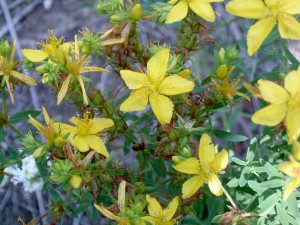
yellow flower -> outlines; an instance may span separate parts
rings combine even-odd
[[[283,200],[286,200],[297,186],[300,184],[300,163],[295,160],[291,157],[290,158],[290,162],[284,162],[278,166],[278,170],[292,178],[286,187],[286,188],[283,194]]]
[[[184,19],[187,16],[189,7],[195,14],[196,14],[209,22],[214,22],[215,20],[215,14],[211,5],[211,2],[223,2],[223,0],[173,0],[169,1],[169,4],[176,4],[169,13],[168,15],[165,23],[168,24],[180,21]]]
[[[46,126],[41,125],[41,124],[29,115],[29,121],[46,139],[46,141],[49,146],[62,147],[66,141],[66,136],[68,133],[70,137],[73,132],[74,132],[74,128],[71,126],[66,124],[55,122],[52,121],[49,116],[45,108],[46,107],[42,107],[42,112],[43,110],[44,117],[46,124]]]
[[[72,138],[74,142],[75,145],[80,152],[86,152],[90,150],[88,149],[92,149],[108,158],[109,154],[102,140],[97,134],[106,129],[113,126],[114,124],[113,120],[106,118],[94,118],[90,119],[89,117],[89,113],[85,113],[83,119],[78,118],[76,117],[72,117],[69,121],[74,124],[76,125],[74,133]]]
[[[254,25],[250,27],[247,37],[248,53],[251,56],[257,51],[263,42],[278,22],[278,26],[279,32],[281,37],[285,39],[300,39],[300,23],[292,16],[300,13],[300,0],[247,0],[249,1],[241,0],[234,0],[229,2],[226,6],[226,10],[230,13],[234,15],[246,18],[255,19],[260,19]]]
[[[39,62],[47,59],[49,56],[53,58],[56,58],[57,54],[57,49],[58,51],[59,47],[63,45],[63,37],[58,39],[54,36],[53,31],[50,31],[49,29],[48,34],[49,32],[49,37],[44,43],[40,43],[40,46],[41,50],[26,49],[22,49],[22,52],[23,54],[29,61],[34,62]]]
[[[146,216],[142,217],[142,219],[152,224],[153,225],[171,225],[176,224],[176,220],[172,219],[177,210],[179,201],[179,197],[176,197],[171,201],[166,209],[163,209],[156,199],[148,195],[146,195],[146,199],[148,204],[148,211],[150,215],[151,216]]]
[[[261,80],[258,81],[258,87],[262,96],[264,100],[272,104],[264,108],[257,111],[252,117],[252,121],[257,124],[265,125],[270,126],[274,126],[284,121],[290,140],[290,142],[297,139],[300,134],[300,115],[299,117],[300,109],[300,66],[297,71],[292,71],[285,77],[284,84],[284,88],[271,81]]]
[[[122,78],[128,87],[135,90],[120,106],[120,110],[126,112],[137,111],[144,110],[147,106],[149,101],[152,109],[159,122],[162,124],[170,123],[174,106],[170,99],[164,95],[176,95],[192,91],[194,87],[193,82],[187,80],[177,75],[171,75],[166,77],[166,75],[169,57],[169,49],[162,49],[152,57],[150,59],[147,64],[147,75],[145,74],[128,70],[121,70],[120,73]]]
[[[18,72],[15,70],[16,66],[14,62],[14,58],[16,49],[16,43],[14,40],[13,44],[10,57],[11,58],[7,59],[3,56],[0,55],[0,76],[3,76],[4,79],[11,97],[12,104],[14,104],[13,88],[13,84],[10,81],[10,76],[15,79],[19,80],[30,86],[34,86],[36,85],[36,81],[34,79],[27,76],[23,74]]]
[[[103,214],[110,219],[114,220],[118,222],[118,225],[132,225],[132,224],[129,219],[126,215],[125,203],[126,201],[126,181],[122,181],[120,184],[118,191],[118,202],[119,212],[119,216],[115,215],[104,207],[104,206],[96,204],[93,205]],[[139,221],[138,225],[145,225],[145,222],[141,219],[139,219]]]
[[[67,59],[67,61],[65,66],[69,74],[65,81],[64,81],[60,90],[57,97],[57,104],[59,105],[67,93],[69,84],[72,77],[75,77],[78,81],[81,87],[82,92],[83,96],[83,100],[85,105],[88,105],[88,99],[83,82],[81,73],[92,72],[108,72],[110,71],[97,67],[89,67],[85,66],[88,62],[88,58],[84,56],[80,56],[79,51],[79,46],[77,40],[77,36],[75,36],[75,38],[74,51],[72,55],[67,55],[66,61]]]
[[[187,159],[173,166],[175,170],[187,174],[194,174],[196,175],[184,182],[182,189],[183,198],[185,199],[190,197],[201,187],[204,182],[208,183],[209,189],[214,195],[219,196],[223,194],[222,187],[219,179],[216,174],[219,173],[225,169],[228,163],[228,152],[224,149],[220,152],[216,154],[214,146],[208,134],[203,134],[200,140],[199,153],[199,160],[193,157]]]

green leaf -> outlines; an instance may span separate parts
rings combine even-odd
[[[10,122],[13,123],[17,123],[21,122],[25,120],[28,120],[28,116],[30,115],[35,118],[36,117],[41,113],[41,111],[33,110],[26,110],[24,111],[18,112],[14,114],[10,117]]]
[[[235,178],[231,179],[227,184],[227,185],[230,189],[231,188],[237,187],[239,184],[239,179]]]
[[[288,220],[289,220],[288,215],[285,209],[282,204],[276,204],[276,211],[278,215],[280,221],[282,225],[289,225]]]
[[[256,154],[257,146],[257,138],[253,138],[250,143],[248,148],[246,156],[246,160],[249,162],[253,160]]]
[[[51,197],[51,200],[52,198],[55,202],[59,202],[57,201],[61,200],[60,194],[54,189],[50,187],[49,186],[48,190]]]
[[[286,44],[282,41],[283,42],[279,42],[281,46],[284,51],[286,56],[288,59],[292,64],[292,67],[295,71],[298,68],[299,64],[299,62],[289,50]]]
[[[249,187],[253,190],[260,195],[268,189],[264,187],[260,187],[262,186],[257,182],[252,180],[249,180],[248,183]]]
[[[240,176],[239,181],[239,185],[240,187],[244,187],[247,183],[248,178],[249,178],[250,173],[250,169],[247,165],[246,167],[244,167]]]
[[[213,130],[214,135],[218,138],[226,141],[235,142],[239,142],[244,141],[248,139],[246,136],[240,135],[225,131],[221,130]]]
[[[277,192],[273,194],[268,197],[258,205],[258,212],[260,215],[264,215],[268,214],[270,210],[272,210],[277,202],[281,199],[281,194],[279,190],[278,192]]]
[[[233,162],[235,162],[237,164],[242,166],[246,166],[248,164],[246,162],[238,158],[234,157],[232,158]]]
[[[263,165],[266,170],[267,174],[271,177],[279,177],[281,178],[282,176],[277,169],[268,162],[262,159],[259,159],[260,163]]]
[[[4,126],[1,126],[0,129],[0,142],[2,142],[4,140],[6,133],[4,129]]]
[[[286,182],[282,179],[274,179],[260,183],[261,188],[262,187],[271,188],[275,188],[283,186],[285,183]]]

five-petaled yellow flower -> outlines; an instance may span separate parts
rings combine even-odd
[[[81,119],[77,117],[72,117],[69,121],[74,124],[76,125],[74,133],[72,133],[72,138],[75,145],[80,152],[86,152],[92,149],[108,158],[109,154],[102,140],[97,134],[104,130],[113,126],[114,124],[113,120],[106,118],[94,118],[90,119],[89,117],[89,113],[85,113],[83,119]]]
[[[260,20],[250,27],[247,37],[248,53],[251,56],[258,50],[263,42],[278,22],[278,27],[281,37],[285,39],[300,39],[300,23],[292,16],[300,13],[300,0],[243,0],[234,0],[229,2],[226,6],[226,10],[230,13],[234,15],[246,18],[254,19],[258,19]]]
[[[184,19],[187,16],[189,7],[195,14],[196,14],[204,19],[209,22],[214,22],[215,20],[215,14],[213,9],[211,5],[211,2],[223,2],[223,0],[172,0],[167,3],[172,4],[176,4],[171,10],[168,15],[165,23],[168,24],[180,21]]]
[[[69,134],[70,136],[73,131],[74,133],[74,129],[72,126],[62,123],[57,122],[53,122],[50,118],[44,106],[42,109],[44,117],[46,124],[46,126],[44,126],[37,121],[30,115],[29,116],[29,121],[46,139],[46,141],[49,146],[62,147],[67,140],[66,139],[66,135]]]
[[[283,194],[283,200],[286,200],[297,186],[300,184],[300,163],[291,157],[290,158],[290,162],[284,162],[278,166],[278,170],[284,173],[292,178],[286,187],[286,188]]]
[[[34,86],[36,85],[36,81],[34,79],[16,71],[16,67],[17,67],[14,61],[14,59],[16,48],[16,43],[14,40],[12,47],[10,57],[9,59],[1,55],[0,56],[0,76],[3,76],[9,92],[12,104],[14,104],[13,85],[13,84],[10,80],[11,78],[16,79],[30,86]]]
[[[147,75],[145,74],[128,70],[121,70],[120,73],[122,78],[130,89],[134,89],[130,96],[121,104],[120,109],[122,111],[127,112],[144,110],[147,106],[149,101],[154,113],[158,120],[162,124],[166,124],[170,123],[172,116],[174,106],[171,100],[165,95],[176,95],[192,91],[194,87],[194,83],[183,78],[177,75],[172,75],[166,76],[169,58],[169,49],[166,48],[161,50],[152,57],[150,59],[147,64]]]
[[[285,77],[284,82],[284,88],[271,81],[263,80],[258,81],[259,89],[263,99],[271,104],[265,108],[261,109],[254,113],[252,117],[252,121],[257,124],[265,125],[270,126],[274,126],[278,124],[283,121],[286,127],[290,140],[290,142],[297,139],[300,134],[300,82],[300,66],[297,71],[292,71]]]
[[[224,149],[220,152],[216,154],[215,148],[208,134],[203,134],[200,140],[199,151],[199,159],[192,157],[185,160],[173,166],[175,170],[187,174],[194,174],[194,176],[183,183],[182,190],[182,198],[186,199],[190,197],[201,187],[204,182],[208,183],[209,189],[214,195],[219,196],[223,194],[222,186],[219,179],[216,174],[219,173],[225,169],[228,163],[228,152]]]
[[[118,222],[118,225],[133,225],[128,217],[127,218],[125,205],[126,201],[126,181],[123,180],[120,184],[118,191],[118,198],[119,216],[115,215],[104,207],[104,206],[96,204],[93,205],[104,215],[110,219],[114,220]],[[144,221],[140,218],[135,218],[139,221],[138,222],[137,224],[142,225],[146,225]]]
[[[153,225],[171,225],[176,224],[176,220],[172,219],[177,210],[179,201],[179,197],[178,196],[176,197],[171,201],[166,209],[162,209],[161,205],[159,203],[156,199],[151,197],[150,195],[146,195],[146,199],[148,204],[148,211],[150,215],[151,216],[146,216],[142,217],[142,219],[152,224]]]

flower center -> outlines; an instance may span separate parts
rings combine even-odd
[[[91,120],[89,117],[90,113],[88,112],[84,114],[84,118],[79,120],[79,121],[76,126],[78,131],[78,134],[81,135],[85,135],[89,134],[89,131],[92,125]]]
[[[300,92],[299,92],[289,99],[288,104],[288,109],[290,112],[299,113],[300,111]]]
[[[209,180],[210,176],[211,176],[211,172],[209,164],[205,163],[200,163],[200,171],[203,177],[204,175],[205,179],[205,180]]]

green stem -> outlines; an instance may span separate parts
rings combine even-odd
[[[208,121],[209,121],[210,131],[213,142],[213,143],[217,143],[215,141],[214,133],[213,135],[213,130],[212,121],[210,115],[210,111],[207,111]]]
[[[5,97],[4,90],[5,89],[1,88],[2,97],[3,101],[3,112],[6,118],[7,118],[7,114],[8,116],[7,111],[6,98]]]
[[[14,125],[10,124],[8,124],[9,127],[17,133],[20,137],[24,137],[25,135],[17,129]]]
[[[224,193],[230,202],[231,204],[234,208],[234,209],[239,210],[236,204],[225,188],[224,188],[222,184],[220,183],[222,189]]]

